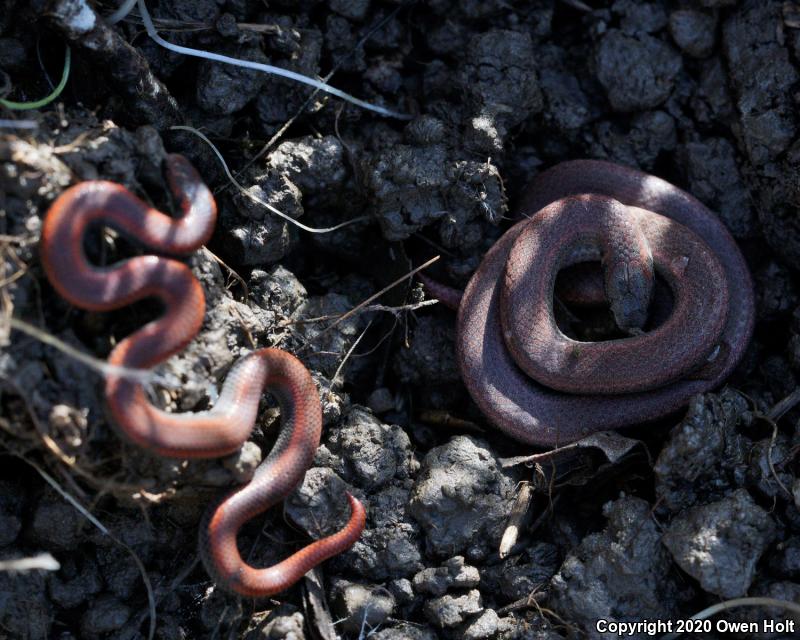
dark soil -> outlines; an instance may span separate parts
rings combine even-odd
[[[211,243],[188,260],[207,292],[206,325],[190,347],[160,368],[159,404],[177,412],[208,407],[232,362],[255,345],[276,345],[301,356],[319,383],[325,423],[322,445],[301,489],[241,532],[240,547],[254,565],[269,566],[309,540],[337,530],[348,516],[343,490],[355,492],[368,506],[368,527],[357,545],[278,598],[242,601],[216,587],[197,560],[197,528],[208,503],[251,474],[276,438],[278,413],[266,406],[250,443],[230,459],[188,462],[158,459],[123,441],[105,418],[101,377],[79,361],[19,331],[6,332],[0,354],[0,559],[52,554],[61,569],[0,573],[0,639],[116,639],[155,638],[244,638],[503,639],[601,637],[595,622],[682,619],[724,599],[760,595],[800,603],[800,409],[770,414],[779,401],[796,392],[800,361],[800,216],[800,4],[781,0],[530,0],[396,0],[147,0],[162,37],[172,42],[318,76],[366,101],[415,116],[409,121],[377,115],[292,81],[171,53],[148,39],[136,11],[114,28],[102,22],[119,0],[0,0],[0,89],[10,101],[33,101],[50,93],[61,74],[65,41],[72,49],[71,77],[57,102],[30,113],[0,109],[0,309],[102,359],[116,342],[159,312],[148,303],[105,314],[81,312],[59,298],[44,278],[36,248],[42,219],[53,199],[70,184],[98,178],[121,183],[164,210],[171,210],[160,168],[165,152],[185,153],[217,195],[221,218]],[[454,363],[452,311],[424,304],[422,287],[409,278],[329,330],[332,321],[427,260],[440,254],[429,275],[460,288],[515,215],[514,201],[529,178],[564,159],[604,158],[654,173],[689,191],[717,212],[740,243],[756,281],[758,318],[754,341],[730,387],[695,399],[685,414],[528,465],[503,463],[531,451],[494,431],[469,400]],[[246,190],[308,226],[323,228],[357,217],[358,223],[324,235],[304,232],[232,188],[209,147],[178,124],[200,129],[214,142]],[[533,482],[533,499],[516,543],[502,559],[497,549],[522,480]],[[86,245],[92,257],[109,262],[138,250],[113,234],[95,235]],[[748,608],[726,613],[727,621],[791,620],[786,610]],[[33,121],[32,129],[10,128],[7,119]],[[759,633],[756,638],[796,637],[789,633]],[[696,637],[753,637],[710,632]]]

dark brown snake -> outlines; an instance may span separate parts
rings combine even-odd
[[[525,219],[515,225],[491,248],[472,277],[458,304],[456,349],[459,368],[472,398],[495,426],[521,442],[551,447],[571,442],[596,432],[628,426],[661,417],[683,407],[692,395],[717,387],[734,369],[749,342],[754,322],[754,296],[750,274],[735,241],[715,214],[690,195],[660,178],[604,161],[580,160],[561,163],[537,176],[526,189],[517,213]],[[645,324],[655,271],[668,285],[675,300],[671,315],[652,331],[600,342],[581,342],[568,337],[557,326],[552,309],[556,274],[569,265],[600,260],[604,264],[606,293],[618,326],[635,331]],[[433,284],[434,296],[454,298]]]

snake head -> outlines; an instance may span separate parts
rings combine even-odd
[[[648,264],[638,260],[628,261],[620,261],[606,267],[605,274],[605,283],[606,295],[616,322],[619,328],[626,331],[638,330],[643,328],[648,316],[648,310],[652,296],[653,288],[653,273],[652,264]]]

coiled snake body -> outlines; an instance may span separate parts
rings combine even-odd
[[[595,432],[627,426],[661,417],[685,405],[691,396],[718,386],[733,370],[747,346],[754,324],[754,298],[750,274],[736,243],[719,219],[695,198],[660,178],[607,162],[584,160],[561,163],[537,176],[526,189],[518,210],[524,219],[508,230],[486,255],[459,300],[457,325],[457,361],[470,395],[493,424],[518,441],[549,447],[567,443]],[[552,310],[556,273],[568,265],[601,259],[605,270],[605,289],[618,325],[636,331],[646,319],[654,272],[666,281],[675,299],[672,312],[664,323],[647,333],[601,342],[581,342],[567,337],[557,326]]]

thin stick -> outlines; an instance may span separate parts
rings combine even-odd
[[[0,234],[0,242],[5,242],[25,246],[35,244],[37,240],[32,236],[18,236],[12,235]]]
[[[80,362],[101,375],[129,379],[144,385],[152,383],[158,379],[159,383],[164,384],[151,370],[133,369],[109,364],[77,349],[46,332],[17,318],[12,317],[8,319],[11,328],[22,332],[45,344],[53,347],[70,357]]]
[[[312,102],[315,98],[319,90],[315,89],[301,105],[297,110],[294,115],[290,117],[262,148],[241,167],[237,173],[237,176],[241,174],[268,151]],[[324,83],[328,83],[341,66],[360,48],[371,38],[373,34],[390,22],[405,5],[400,4],[372,27],[364,35],[353,47],[348,53],[340,58],[327,74],[323,78]]]
[[[776,471],[772,457],[772,453],[774,448],[778,433],[778,428],[777,424],[773,422],[773,430],[767,452],[767,460],[769,469],[778,485],[788,496],[791,499],[793,495],[781,480]]]
[[[136,4],[137,0],[124,0],[124,1],[117,10],[107,17],[106,20],[109,24],[115,24],[126,18]]]
[[[161,38],[158,34],[146,7],[144,0],[138,0],[139,11],[146,30],[150,38],[162,47],[177,53],[241,67],[276,75],[305,84],[340,98],[367,110],[389,117],[404,120],[411,120],[412,116],[374,105],[320,81],[298,73],[271,65],[246,60],[242,60],[223,55],[173,44]]]
[[[218,256],[204,245],[203,249],[210,257],[227,271],[231,277],[237,281],[244,290],[244,296],[243,298],[246,302],[249,298],[249,288],[244,278]]]
[[[331,388],[335,385],[340,374],[343,368],[355,349],[366,334],[372,324],[371,320],[348,350],[331,379]]]
[[[775,423],[786,413],[795,407],[800,401],[800,388],[793,391],[773,406],[767,414],[767,418]]]
[[[392,307],[383,305],[373,305],[367,306],[360,310],[361,313],[378,312],[382,311],[390,313],[397,318],[401,313],[415,311],[421,308],[434,305],[439,304],[439,300],[431,299],[409,304]],[[330,320],[338,318],[339,314],[331,314],[329,315],[285,321],[281,326],[308,324]]]
[[[34,570],[57,571],[61,568],[60,564],[50,553],[44,552],[32,557],[4,560],[0,560],[0,571],[11,572],[25,572]]]
[[[529,508],[533,494],[531,483],[527,482],[521,482],[520,486],[505,527],[499,547],[499,556],[502,560],[509,555],[512,549],[517,542],[522,525]]]
[[[366,215],[343,222],[328,228],[314,228],[303,224],[279,210],[270,204],[259,198],[251,193],[240,184],[234,177],[230,171],[224,158],[214,144],[201,132],[193,127],[181,125],[175,125],[169,128],[175,130],[183,130],[192,133],[206,142],[219,160],[228,179],[242,194],[257,203],[263,206],[276,215],[284,219],[288,222],[310,233],[329,233],[350,225],[370,219]]]
[[[441,258],[437,255],[391,283],[376,293],[370,296],[355,307],[341,316],[330,325],[320,332],[314,339],[318,339],[327,333],[339,324],[357,313],[364,307],[368,305],[388,291],[398,285],[414,276],[418,272],[428,267]]]

